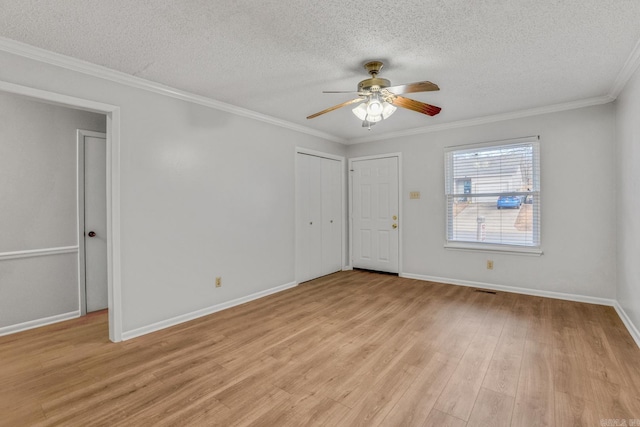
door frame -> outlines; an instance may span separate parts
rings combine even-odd
[[[300,147],[296,147],[294,153],[294,206],[295,228],[294,235],[295,239],[294,276],[297,284],[300,278],[298,269],[300,249],[298,243],[298,235],[300,225],[298,219],[298,175],[299,169],[298,158],[298,154],[309,155],[322,158],[339,161],[341,172],[341,193],[340,197],[341,203],[342,227],[341,234],[341,248],[342,254],[341,258],[342,270],[347,270],[349,269],[345,262],[345,257],[347,248],[346,235],[347,237],[346,224],[347,209],[345,201],[346,195],[345,165],[346,159],[345,157]]]
[[[106,144],[106,133],[77,129],[76,134],[77,173],[77,218],[78,232],[77,236],[78,246],[78,273],[79,299],[80,315],[83,316],[87,314],[86,296],[86,264],[84,231],[85,225],[85,197],[85,171],[84,142],[85,137],[89,137],[104,138]]]
[[[0,91],[24,96],[38,101],[75,109],[98,113],[106,115],[107,184],[107,256],[109,339],[114,342],[122,341],[121,260],[121,224],[120,211],[121,201],[120,182],[121,178],[120,169],[120,139],[121,117],[120,107],[112,105],[11,83],[0,80]]]
[[[348,190],[349,192],[348,203],[349,239],[349,269],[353,269],[353,177],[351,172],[353,171],[353,162],[358,161],[375,160],[396,157],[398,161],[398,222],[400,225],[400,231],[398,234],[398,275],[400,276],[403,271],[403,260],[402,256],[403,252],[402,248],[404,223],[403,220],[403,190],[402,153],[400,152],[382,154],[350,158],[348,160]]]

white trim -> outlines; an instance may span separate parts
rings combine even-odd
[[[403,203],[404,205],[403,192],[402,152],[395,152],[368,156],[356,157],[348,159],[348,205],[349,235],[348,253],[350,270],[353,270],[353,219],[352,217],[353,207],[352,199],[353,195],[353,181],[351,172],[354,161],[362,161],[373,160],[396,157],[398,161],[398,222],[400,225],[400,229],[398,233],[398,269],[397,273],[401,274],[403,266],[403,231]]]
[[[292,282],[255,293],[226,302],[218,304],[189,313],[178,316],[128,331],[122,332],[122,339],[127,340],[183,323],[227,309],[236,306],[279,292],[298,286],[298,282]]]
[[[623,323],[626,327],[632,337],[639,348],[640,348],[640,332],[633,323],[627,314],[618,301],[615,301],[613,306]]]
[[[80,129],[76,129],[76,221],[76,227],[78,247],[79,247],[77,259],[78,285],[78,305],[81,317],[86,315],[86,298],[85,275],[85,253],[84,230],[84,137]]]
[[[608,95],[575,101],[547,106],[493,115],[464,120],[450,122],[382,134],[358,138],[350,139],[345,142],[347,145],[391,139],[407,136],[417,135],[452,129],[462,128],[515,119],[569,110],[604,104],[614,101],[616,99]]]
[[[639,39],[635,46],[619,73],[608,95],[613,98],[617,98],[627,83],[631,78],[640,65],[640,41]]]
[[[77,310],[72,312],[56,315],[45,318],[33,320],[26,322],[18,324],[8,326],[0,328],[0,336],[2,336],[20,332],[64,321],[80,317],[80,312]]]
[[[253,119],[313,136],[340,143],[344,143],[345,139],[320,131],[260,113],[209,98],[184,91],[95,64],[64,55],[52,52],[23,43],[0,37],[0,50],[45,63],[136,88],[205,106],[240,116]]]
[[[302,147],[296,147],[296,153],[311,155],[317,157],[325,158],[333,160],[342,161],[346,160],[344,156],[336,155],[324,152],[309,149]]]
[[[469,287],[493,290],[520,294],[543,297],[608,306],[613,306],[617,302],[613,299],[610,299],[573,294],[527,288],[523,288],[472,281],[439,277],[407,273],[402,273],[400,277],[425,281]]]
[[[0,91],[8,92],[33,98],[42,101],[71,108],[106,114],[107,122],[107,236],[109,303],[109,337],[111,341],[116,342],[121,341],[122,325],[121,282],[120,201],[120,107],[52,92],[14,84],[0,80]],[[4,39],[0,38],[0,49],[3,48]]]
[[[121,244],[121,225],[120,210],[121,206],[120,181],[120,108],[115,108],[107,117],[107,211],[107,253],[108,277],[109,336],[111,341],[118,342],[122,340],[122,317]]]
[[[484,148],[489,148],[506,145],[522,145],[530,143],[537,143],[541,140],[539,135],[532,135],[528,136],[486,141],[474,143],[463,143],[444,147],[444,153],[465,150],[476,150]]]
[[[395,157],[399,157],[401,156],[401,152],[397,152],[393,153],[389,153],[374,155],[350,158],[348,162],[357,161],[375,160],[379,159]],[[351,166],[351,163],[349,163],[349,166]]]
[[[74,109],[79,109],[99,113],[107,113],[111,112],[118,107],[112,105],[74,97],[54,92],[51,92],[15,84],[0,80],[0,91],[16,94],[37,99],[44,102]]]
[[[55,255],[71,253],[77,253],[80,247],[76,246],[72,246],[49,248],[30,250],[7,252],[0,253],[0,261],[7,260],[33,257]]]
[[[347,265],[343,267],[342,271],[351,271],[353,270],[353,266],[349,265]]]
[[[474,251],[485,252],[496,252],[510,254],[530,256],[540,256],[544,253],[540,247],[535,247],[519,246],[499,244],[488,244],[469,242],[452,241],[448,242],[445,241],[444,248],[448,250]]]

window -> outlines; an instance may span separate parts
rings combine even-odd
[[[504,251],[540,253],[540,186],[539,143],[537,136],[514,140],[454,147],[450,147],[445,150],[445,192],[447,204],[447,228],[446,247],[466,249],[479,249]]]

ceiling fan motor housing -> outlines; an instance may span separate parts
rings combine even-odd
[[[372,87],[376,86],[380,89],[383,89],[387,87],[391,86],[390,81],[386,79],[374,77],[369,79],[364,80],[358,83],[358,87],[357,91],[360,92],[366,91],[370,91]]]
[[[371,61],[364,64],[364,67],[371,76],[371,78],[361,81],[358,86],[357,92],[371,91],[376,92],[391,85],[389,80],[377,77],[378,74],[383,67],[383,63],[380,61]]]

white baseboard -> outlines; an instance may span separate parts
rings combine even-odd
[[[208,307],[189,313],[158,322],[128,331],[122,332],[122,340],[126,340],[164,329],[173,326],[192,320],[245,303],[276,293],[298,286],[298,282],[294,281],[286,284],[275,287],[239,298],[212,306]]]
[[[640,349],[640,333],[627,314],[617,301],[615,301],[614,307],[617,313],[629,332],[632,337]]]
[[[80,312],[81,311],[77,310],[72,312],[51,316],[46,318],[38,319],[14,325],[12,325],[0,328],[0,336],[2,336],[24,331],[35,328],[76,318],[80,317]]]
[[[617,302],[613,299],[610,299],[573,294],[564,293],[527,288],[523,288],[479,282],[454,279],[406,273],[401,273],[400,277],[448,284],[485,289],[508,292],[534,296],[546,297],[551,298],[580,302],[609,306],[613,306]]]
[[[343,267],[342,271],[351,271],[353,270],[353,266],[349,265]]]
[[[419,280],[470,287],[500,291],[536,296],[602,305],[614,307],[620,318],[640,349],[640,333],[623,309],[616,300],[581,295],[539,290],[535,289],[514,287],[487,283],[446,278],[406,273],[402,273],[400,277]]]

